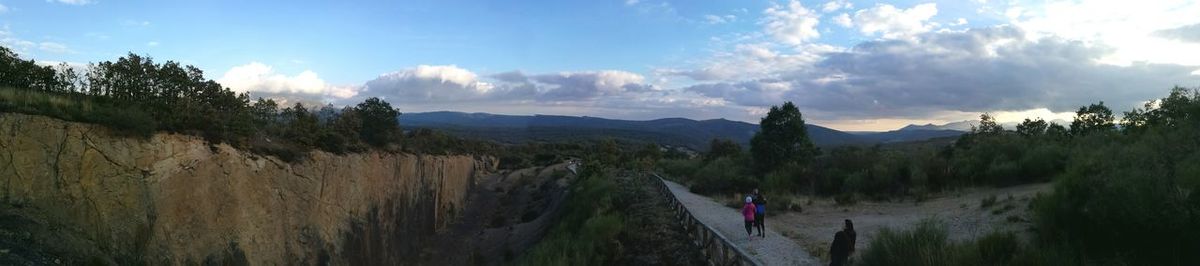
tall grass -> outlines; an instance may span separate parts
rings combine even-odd
[[[948,265],[1009,265],[1024,252],[1015,234],[1008,232],[995,232],[973,241],[958,242],[949,240],[945,225],[934,220],[923,220],[910,230],[881,229],[871,242],[870,248],[865,250],[861,256],[861,265],[935,266]],[[1027,261],[1038,261],[1035,259],[1021,258]]]
[[[21,90],[10,88],[0,88],[0,112],[11,112],[47,116],[70,121],[93,123],[104,125],[123,135],[147,137],[153,133],[158,127],[158,122],[150,114],[135,106],[119,107],[107,103],[94,97],[77,94],[57,94],[27,90]]]
[[[579,180],[572,185],[570,197],[567,201],[561,219],[542,240],[516,262],[520,265],[609,265],[620,255],[621,247],[616,237],[623,229],[625,225],[620,211],[613,208],[613,199],[616,189],[614,182],[608,177],[603,169],[591,165],[584,167]]]

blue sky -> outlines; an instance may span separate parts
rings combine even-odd
[[[517,114],[562,114],[634,119],[667,117],[722,118],[755,122],[769,106],[794,100],[811,122],[848,130],[886,130],[912,123],[938,123],[970,119],[989,111],[1008,121],[1031,117],[1063,119],[1077,106],[1103,100],[1120,112],[1162,95],[1173,85],[1200,86],[1200,25],[1200,4],[1187,1],[895,1],[681,1],[659,0],[564,1],[232,1],[0,0],[0,43],[31,59],[77,64],[115,59],[129,52],[195,65],[226,86],[258,96],[311,103],[352,104],[366,97],[384,97],[405,112],[447,110]]]

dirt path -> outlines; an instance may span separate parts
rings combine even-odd
[[[852,206],[839,206],[829,199],[817,199],[810,205],[804,205],[802,213],[790,212],[770,217],[767,224],[775,230],[797,241],[809,251],[828,261],[826,253],[834,234],[842,228],[844,218],[853,220],[858,237],[856,250],[865,250],[873,237],[880,228],[887,227],[900,229],[909,228],[924,219],[935,218],[946,225],[951,239],[959,240],[976,238],[994,231],[1012,231],[1023,237],[1029,237],[1030,219],[1029,202],[1037,193],[1049,193],[1052,189],[1051,183],[1045,183],[1001,188],[981,188],[945,193],[940,197],[917,203],[911,201],[899,202],[861,202]],[[995,202],[984,207],[983,200],[995,196]]]
[[[738,211],[725,206],[707,197],[691,193],[686,187],[670,181],[666,181],[671,191],[701,222],[714,228],[764,265],[818,265],[818,260],[809,255],[800,245],[778,233],[770,227],[767,231],[765,238],[755,237],[747,237],[741,215]],[[768,225],[772,221],[768,220]]]

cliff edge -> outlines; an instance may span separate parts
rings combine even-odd
[[[5,215],[0,216],[0,226],[25,226],[57,231],[55,238],[24,234],[27,243],[52,247],[48,252],[73,254],[68,260],[124,264],[328,264],[407,264],[436,231],[454,222],[466,204],[469,191],[482,176],[495,170],[495,160],[486,156],[397,154],[377,152],[341,155],[315,151],[305,160],[291,163],[238,150],[227,145],[211,145],[196,137],[176,134],[158,134],[146,139],[119,137],[100,126],[68,122],[40,116],[0,113],[0,202]]]

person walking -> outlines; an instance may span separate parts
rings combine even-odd
[[[745,226],[748,236],[752,239],[752,228],[755,223],[755,214],[756,208],[753,202],[752,197],[746,197],[744,206],[742,208],[742,214],[744,218]]]
[[[848,252],[851,256],[855,252],[856,240],[856,233],[852,221],[849,219],[844,219],[844,228],[843,230],[846,234],[848,248]]]
[[[760,193],[758,189],[754,189],[753,194],[753,203],[756,207],[755,212],[755,224],[758,230],[759,236],[765,238],[765,211],[766,201],[764,196]]]
[[[845,231],[838,231],[835,235],[834,240],[830,247],[830,255],[831,259],[830,266],[839,266],[846,265],[846,262],[849,256],[849,241]]]

